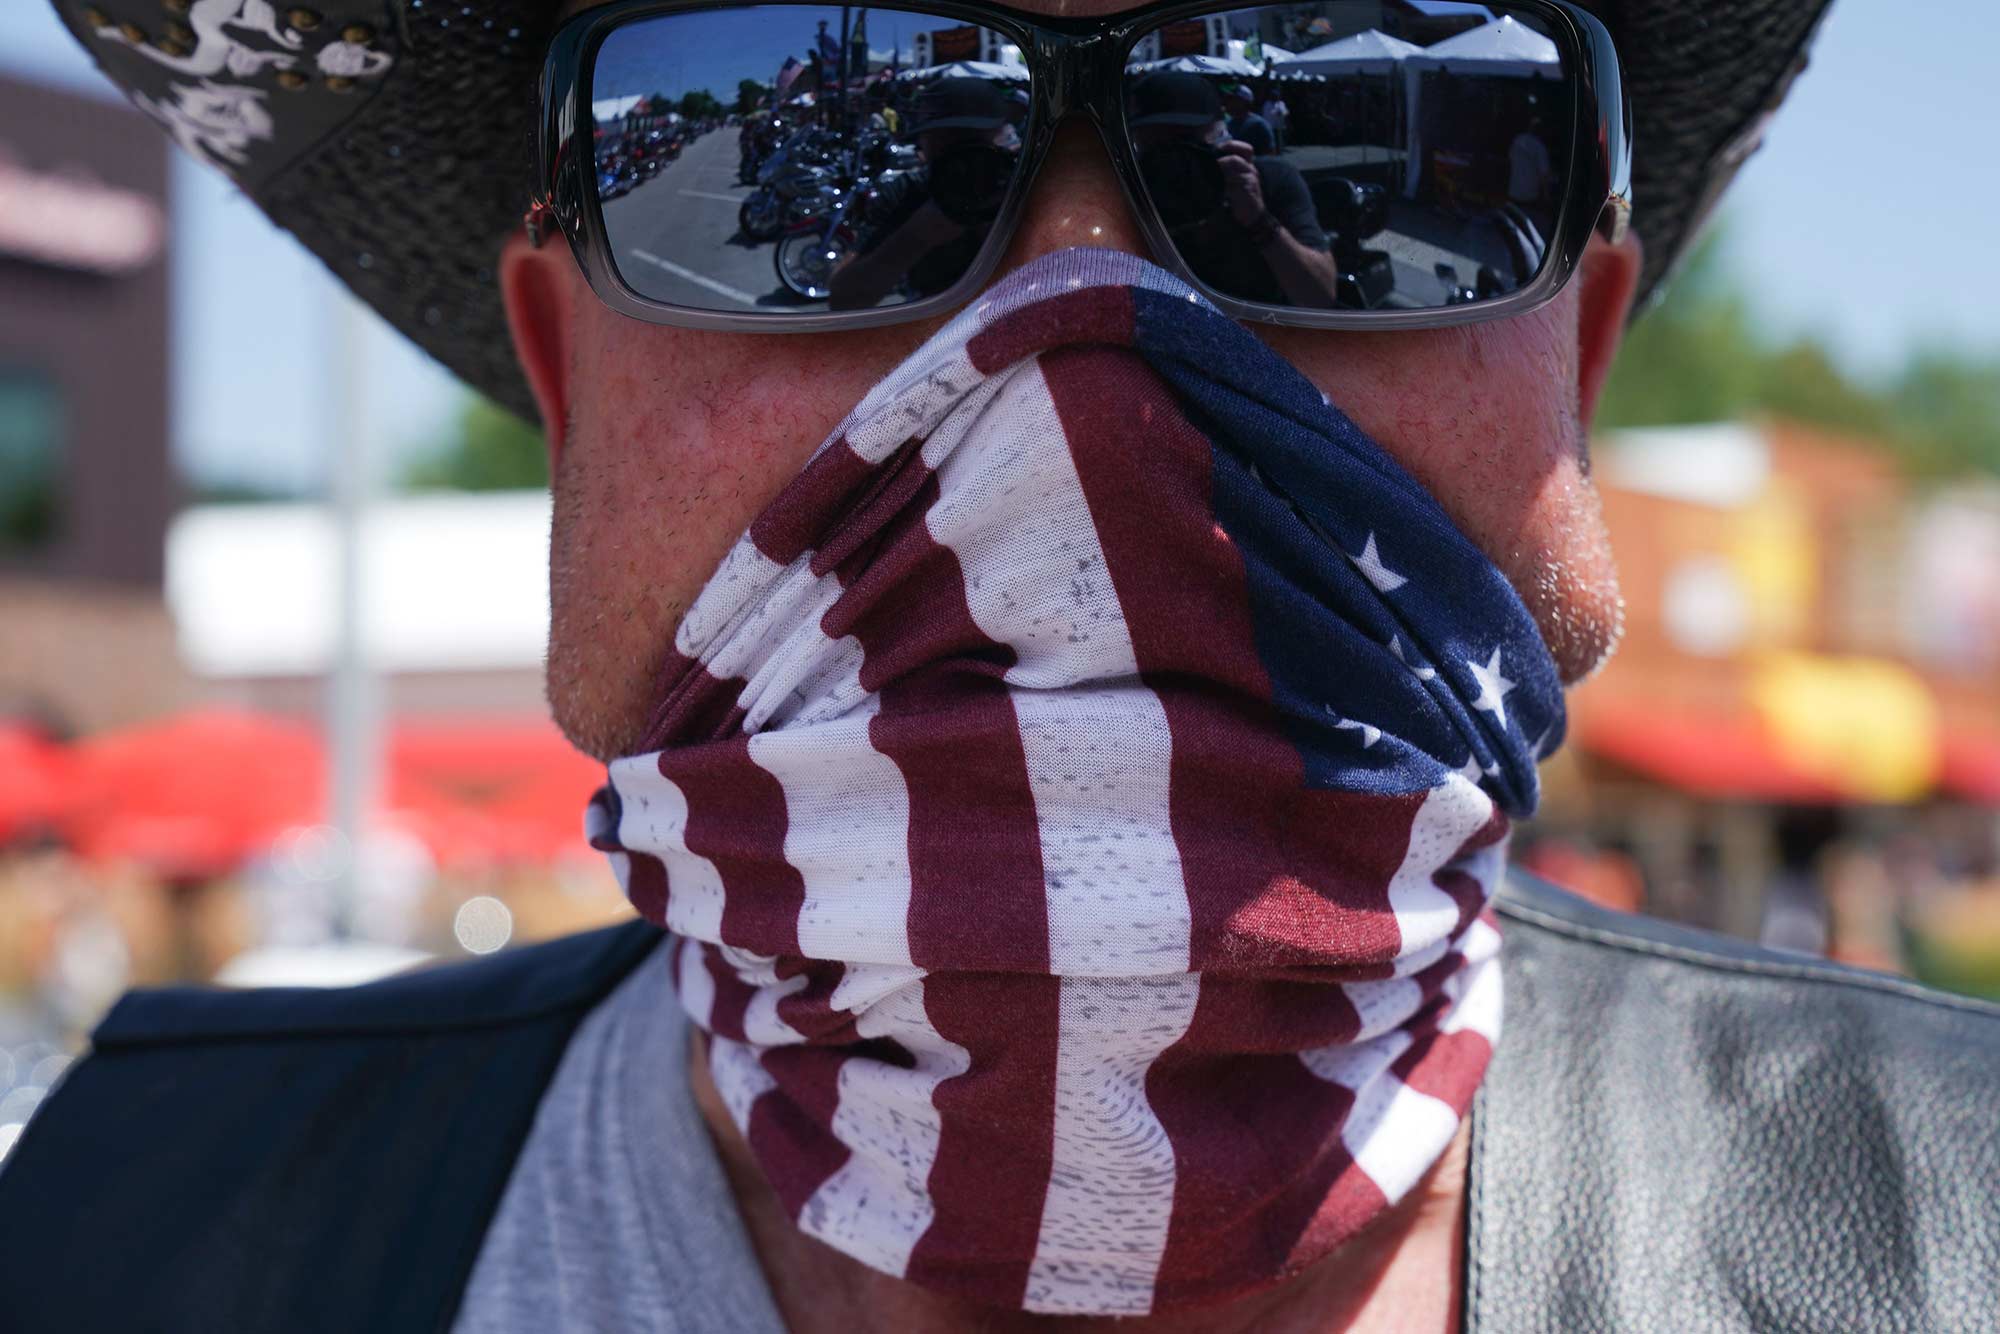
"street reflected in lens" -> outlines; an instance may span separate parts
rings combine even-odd
[[[596,191],[613,262],[626,285],[645,298],[716,312],[781,314],[870,309],[938,296],[976,263],[1017,174],[1030,85],[1019,51],[996,32],[943,17],[883,9],[758,6],[658,16],[626,24],[607,35],[592,72]]]

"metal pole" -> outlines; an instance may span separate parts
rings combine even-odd
[[[374,482],[367,389],[366,341],[369,315],[358,299],[338,289],[329,312],[333,352],[328,415],[329,508],[334,534],[335,627],[326,685],[328,822],[337,834],[336,875],[332,885],[330,928],[336,940],[354,936],[360,891],[360,850],[375,805],[379,746],[378,684],[371,669],[363,637],[366,596],[362,532]]]
[[[847,88],[851,61],[849,45],[851,36],[849,24],[850,6],[843,4],[841,15],[840,68],[838,72],[840,133],[845,137],[851,136],[852,129],[849,111]]]

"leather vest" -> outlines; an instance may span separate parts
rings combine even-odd
[[[1468,1189],[1464,1324],[1468,1331],[2000,1330],[2000,1009],[1896,980],[1605,911],[1519,875],[1504,892],[1507,1027],[1475,1109]],[[121,1000],[0,1171],[0,1326],[19,1331],[446,1332],[538,1102],[576,1025],[659,941],[653,928],[636,923],[340,991],[152,991]]]

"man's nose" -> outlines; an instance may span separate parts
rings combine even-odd
[[[1076,119],[1060,126],[1035,182],[1002,266],[1003,273],[1049,252],[1074,246],[1092,246],[1120,249],[1144,256],[1148,253],[1102,140],[1094,128]]]

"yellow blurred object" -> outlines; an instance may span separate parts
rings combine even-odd
[[[1914,671],[1886,659],[1775,653],[1760,658],[1751,673],[1750,696],[1760,717],[1786,760],[1830,786],[1863,802],[1900,803],[1919,799],[1936,784],[1941,760],[1938,707],[1930,691]]]
[[[1819,553],[1810,506],[1783,478],[1774,478],[1760,495],[1732,517],[1729,557],[1749,606],[1750,648],[1776,648],[1800,644],[1813,622],[1820,583]]]

